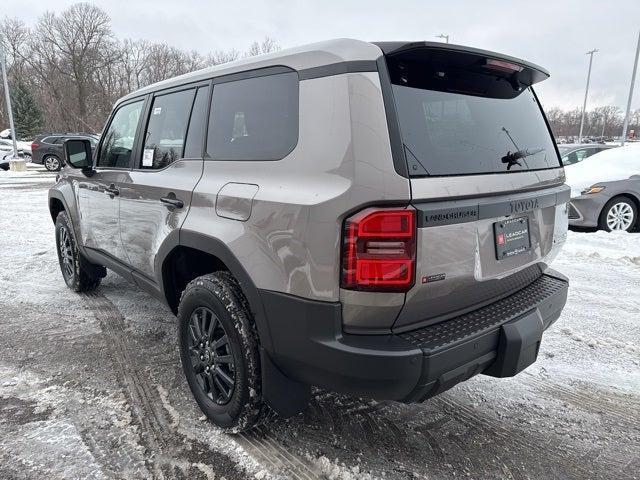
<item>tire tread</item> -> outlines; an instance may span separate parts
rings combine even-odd
[[[270,410],[262,399],[261,376],[258,335],[248,302],[237,280],[228,271],[219,271],[198,277],[190,282],[181,294],[178,310],[178,318],[185,322],[184,299],[194,289],[203,288],[215,296],[223,305],[233,321],[236,332],[240,339],[242,349],[241,353],[246,364],[247,395],[243,395],[241,410],[232,426],[220,426],[226,433],[240,433],[261,424],[270,417]]]

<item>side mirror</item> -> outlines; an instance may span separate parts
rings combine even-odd
[[[64,142],[64,159],[66,164],[77,169],[82,169],[83,172],[93,170],[93,163],[91,141],[84,139],[69,139]]]

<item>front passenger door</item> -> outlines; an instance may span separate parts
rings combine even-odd
[[[95,164],[95,173],[91,176],[80,179],[77,186],[77,198],[79,209],[81,242],[85,247],[99,251],[123,263],[129,263],[120,238],[119,216],[120,192],[124,185],[130,182],[130,174],[132,154],[135,149],[135,141],[145,100],[137,100],[118,107],[103,135]]]

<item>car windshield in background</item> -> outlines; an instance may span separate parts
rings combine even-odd
[[[407,156],[412,157],[424,167],[421,175],[439,176],[513,172],[557,168],[561,165],[551,136],[533,91],[528,86],[532,73],[527,67],[502,62],[494,69],[488,60],[468,55],[426,51],[410,53],[390,58],[389,65],[394,97],[401,133]]]

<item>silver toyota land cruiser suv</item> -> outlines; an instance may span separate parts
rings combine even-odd
[[[502,54],[448,44],[424,42],[364,42],[342,38],[225,64],[154,84],[118,100],[93,155],[87,139],[66,140],[65,165],[49,194],[49,207],[55,226],[60,265],[66,285],[78,292],[95,288],[109,268],[162,300],[178,316],[181,360],[189,386],[202,411],[219,426],[234,433],[255,425],[270,410],[289,417],[305,408],[314,386],[368,398],[420,402],[478,374],[509,378],[536,361],[543,331],[558,319],[567,297],[568,280],[548,267],[566,238],[569,193],[559,155],[533,86],[549,76],[542,67]]]

